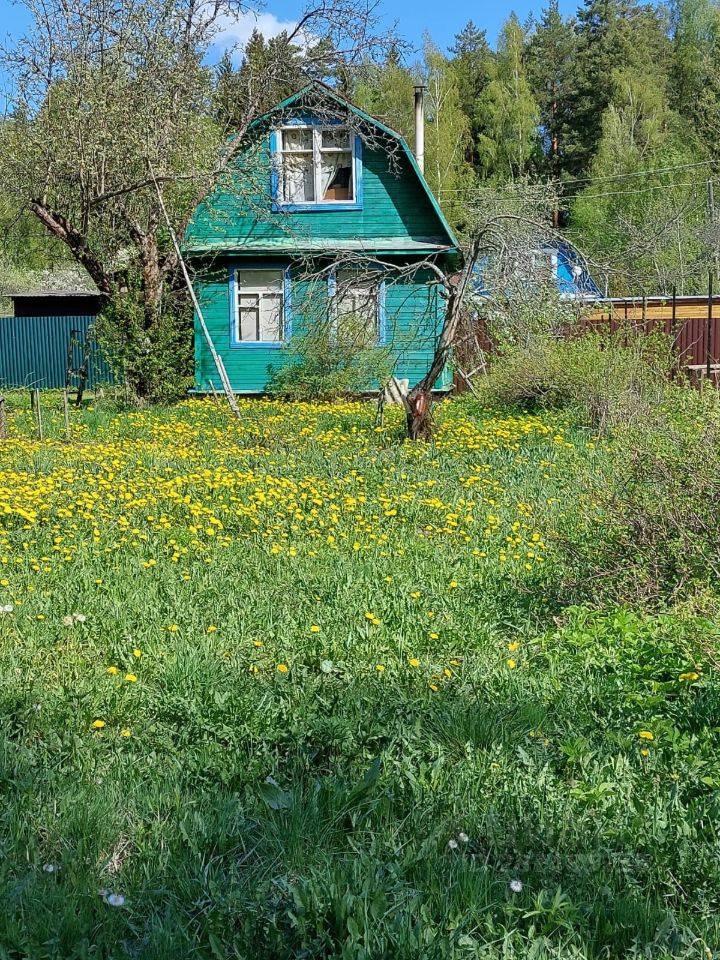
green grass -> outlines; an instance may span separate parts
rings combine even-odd
[[[443,407],[435,445],[403,443],[399,411],[376,430],[371,406],[244,403],[240,425],[209,401],[166,410],[123,413],[101,403],[72,414],[73,444],[65,444],[58,398],[45,398],[46,441],[36,442],[25,397],[10,396],[10,439],[0,443],[0,605],[14,608],[0,616],[0,958],[477,958],[711,957],[718,947],[720,690],[715,674],[716,625],[696,617],[557,605],[563,560],[547,534],[577,509],[582,473],[604,452],[563,416],[490,415],[465,402]]]

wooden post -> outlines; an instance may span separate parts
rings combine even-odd
[[[6,411],[5,404],[5,400],[4,396],[0,395],[0,440],[5,439],[7,430]]]
[[[67,443],[71,441],[71,433],[69,415],[69,406],[68,387],[66,386],[63,391],[63,398],[64,418],[66,439]]]
[[[712,317],[713,309],[713,278],[712,271],[709,271],[708,278],[708,290],[706,334],[706,377],[709,379],[711,375],[711,366],[713,361],[712,336],[713,321]]]
[[[34,393],[35,396],[34,401],[35,412],[37,421],[38,439],[42,441],[43,439],[43,431],[41,407],[40,396],[40,392],[39,388],[35,388]]]

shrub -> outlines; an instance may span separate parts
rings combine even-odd
[[[112,299],[99,317],[96,325],[98,342],[105,353],[118,381],[124,383],[135,400],[151,403],[170,403],[183,397],[193,382],[193,358],[192,307],[184,296],[170,297],[151,327],[147,326],[141,299],[138,292],[132,289],[126,295]]]
[[[672,388],[663,403],[642,419],[616,427],[607,443],[600,444],[585,462],[580,479],[581,493],[576,511],[566,514],[556,539],[573,572],[567,584],[575,593],[575,598],[659,604],[695,604],[710,597],[720,578],[720,402],[714,390],[701,395],[687,388]]]
[[[625,335],[593,332],[572,339],[538,338],[525,346],[508,348],[495,362],[489,376],[479,385],[484,401],[495,406],[518,406],[524,409],[576,407],[581,421],[599,431],[618,423],[628,422],[646,414],[664,397],[673,365],[673,359],[670,340],[661,335],[649,335],[628,331]]]
[[[365,330],[344,320],[343,337],[338,337],[328,324],[313,325],[312,329],[293,338],[284,349],[284,364],[276,368],[270,368],[269,392],[294,400],[336,399],[345,395],[370,390],[389,379],[392,368],[390,347],[382,347],[369,343]]]

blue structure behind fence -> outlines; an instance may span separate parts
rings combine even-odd
[[[0,388],[35,387],[42,389],[55,389],[65,387],[69,345],[72,336],[73,340],[72,368],[81,368],[86,341],[90,336],[90,348],[88,366],[87,387],[113,382],[112,372],[94,340],[93,333],[94,316],[50,316],[0,317]]]

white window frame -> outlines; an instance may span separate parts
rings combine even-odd
[[[285,342],[286,329],[286,272],[283,267],[263,267],[237,267],[234,272],[235,288],[234,321],[233,340],[234,344],[243,346],[250,345],[277,344]],[[278,310],[278,337],[272,339],[260,338],[261,308],[263,298],[275,298],[279,299]],[[259,335],[254,338],[242,338],[242,310],[253,309],[241,305],[242,296],[257,298],[257,309],[256,332]],[[278,280],[279,289],[274,289],[268,285],[265,289],[260,285],[256,284],[243,288],[243,278],[252,274],[269,274]]]
[[[339,329],[339,321],[343,315],[339,311],[343,296],[343,292],[350,295],[354,285],[350,282],[340,279],[342,274],[349,275],[357,273],[357,287],[370,291],[374,305],[374,314],[372,320],[372,329],[368,329],[368,346],[382,344],[384,337],[383,324],[384,302],[384,277],[381,271],[372,271],[377,276],[369,276],[358,271],[354,271],[352,267],[340,267],[333,270],[330,279],[331,324],[333,337],[337,338]]]
[[[311,124],[307,123],[281,126],[277,130],[277,151],[279,158],[278,183],[278,202],[287,206],[332,206],[342,204],[357,204],[357,180],[356,157],[353,131],[345,125]],[[321,197],[322,154],[349,154],[350,158],[351,170],[350,178],[351,196],[339,199],[325,199]],[[293,200],[284,198],[284,190],[285,156],[293,157],[304,156],[312,153],[314,200]],[[284,150],[284,135],[288,132],[295,132],[301,130],[310,130],[312,134],[312,150]],[[322,132],[337,133],[341,131],[347,134],[347,144],[343,147],[322,147]]]

